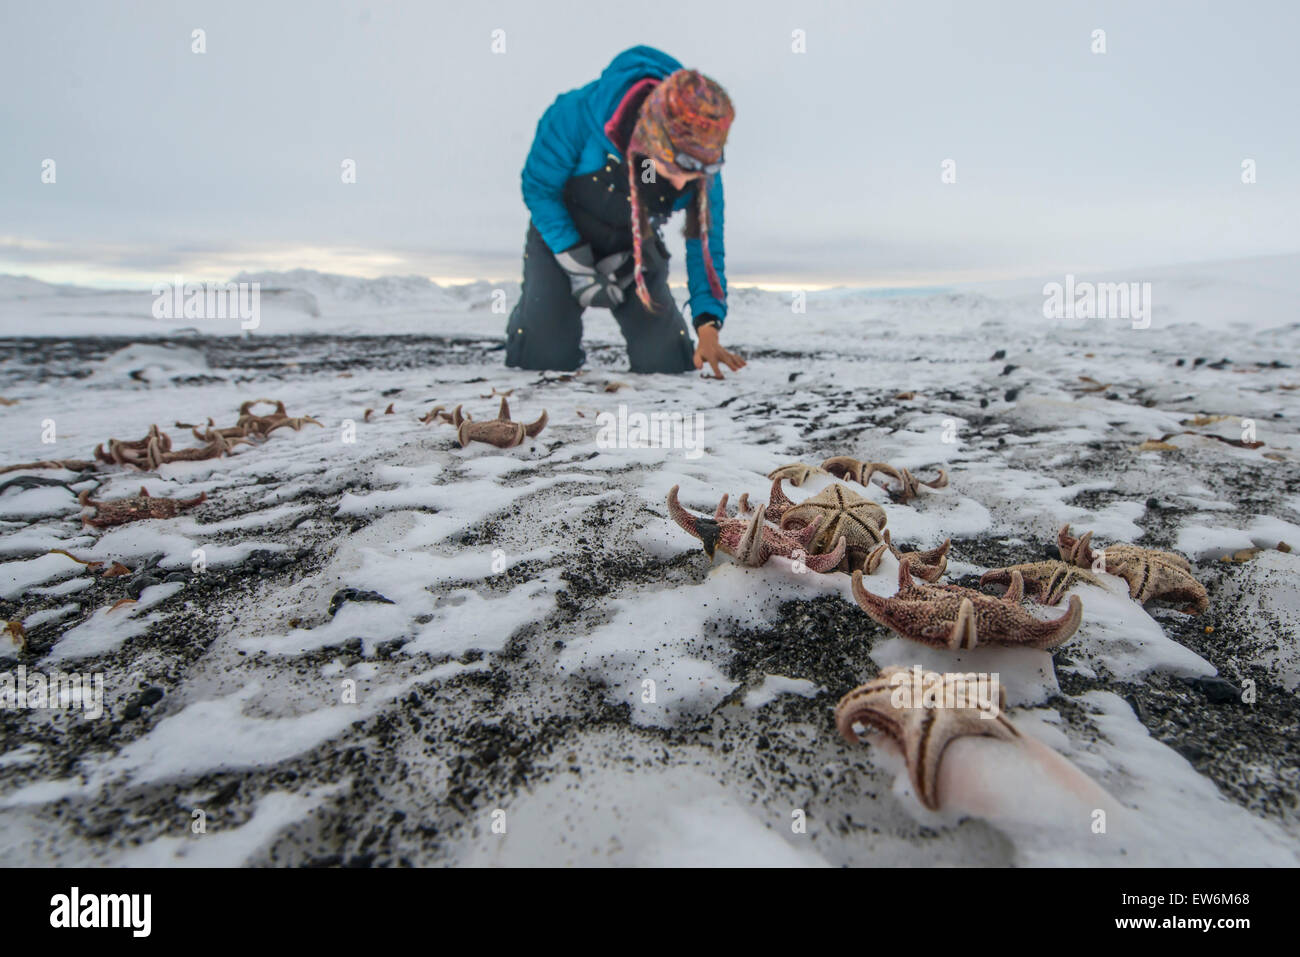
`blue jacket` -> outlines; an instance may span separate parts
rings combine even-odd
[[[560,252],[583,240],[564,205],[563,188],[570,178],[602,167],[607,154],[623,155],[605,134],[604,127],[632,85],[647,77],[663,78],[683,67],[675,58],[648,46],[636,46],[618,55],[595,82],[560,95],[540,120],[522,174],[522,194],[537,229],[552,252]],[[700,239],[687,239],[686,250],[690,310],[693,316],[709,314],[725,320],[727,306],[713,297],[707,278]],[[725,296],[724,245],[724,198],[721,174],[714,174],[709,192],[710,216],[710,253]],[[697,187],[686,191],[673,207],[681,210],[694,200]]]

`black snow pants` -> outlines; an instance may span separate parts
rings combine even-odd
[[[582,308],[572,296],[569,278],[531,221],[524,248],[522,296],[509,318],[507,328],[506,366],[529,370],[575,371],[584,362]],[[657,232],[643,242],[644,278],[656,310],[648,310],[636,295],[635,285],[627,286],[624,303],[612,310],[627,345],[630,371],[638,373],[679,373],[693,370],[694,344],[669,288],[669,254]],[[626,166],[610,155],[603,170],[572,179],[565,190],[565,202],[584,241],[591,244],[596,261],[615,252],[632,249]],[[659,192],[646,198],[653,224],[669,211],[676,195],[662,187]]]

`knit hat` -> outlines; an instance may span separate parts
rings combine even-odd
[[[682,69],[671,74],[654,88],[643,103],[627,149],[633,222],[633,243],[636,268],[635,275],[638,296],[649,309],[653,307],[642,273],[642,237],[647,228],[646,215],[639,201],[637,187],[637,164],[630,161],[634,152],[674,167],[676,154],[685,153],[705,165],[720,162],[734,112],[730,99],[720,85],[696,71]],[[715,298],[722,300],[725,294],[713,265],[709,249],[708,188],[712,182],[710,173],[697,186],[697,209],[704,260],[710,288]]]

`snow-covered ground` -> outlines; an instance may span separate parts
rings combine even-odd
[[[919,292],[814,291],[797,313],[788,294],[736,288],[724,341],[749,355],[750,366],[725,380],[629,375],[608,314],[588,315],[588,368],[576,378],[504,369],[499,345],[515,284],[440,288],[421,279],[356,280],[302,273],[241,278],[262,283],[261,325],[247,336],[234,320],[154,320],[151,294],[81,290],[0,276],[0,464],[89,457],[98,442],[141,438],[155,422],[181,447],[197,443],[179,423],[233,425],[241,401],[268,396],[320,421],[209,461],[164,465],[158,472],[33,470],[0,474],[0,616],[26,624],[25,652],[0,635],[0,668],[103,674],[105,717],[47,708],[0,710],[0,863],[146,864],[1195,864],[1300,864],[1300,558],[1276,545],[1300,546],[1300,256],[1100,277],[1152,282],[1152,321],[1044,319],[1042,280]],[[782,558],[756,570],[714,560],[665,516],[669,487],[695,512],[709,512],[723,493],[766,501],[769,470],[837,454],[950,474],[950,486],[897,506],[876,486],[858,491],[884,505],[895,542],[919,548],[954,539],[947,580],[968,584],[986,568],[1050,557],[1058,526],[1188,554],[1212,604],[1194,619],[1161,602],[1139,607],[1112,576],[1109,591],[1081,585],[1084,625],[1061,648],[938,652],[891,635],[856,607],[844,575],[800,574]],[[842,741],[831,717],[839,697],[889,664],[999,673],[1015,726],[1067,759],[1118,802],[1113,827],[1098,835],[1051,780],[1037,780],[986,738],[957,741],[952,760],[982,770],[997,808],[974,816],[924,810],[888,749]],[[516,449],[457,445],[451,426],[417,421],[437,403],[489,419],[506,389],[516,419],[550,415],[545,431]],[[703,451],[603,446],[597,416],[625,412],[699,415]],[[208,498],[185,514],[102,530],[82,526],[76,492],[117,499],[143,487],[152,495]],[[866,587],[891,594],[898,566],[889,558]],[[131,570],[105,578],[51,549]],[[381,601],[331,601],[342,588],[379,593]],[[1250,428],[1262,446],[1251,450],[1206,437],[1240,440]],[[2,484],[23,475],[67,481],[62,485]],[[1219,558],[1259,547],[1245,562]]]

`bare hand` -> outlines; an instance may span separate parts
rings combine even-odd
[[[746,366],[746,361],[738,355],[728,351],[720,345],[717,326],[706,324],[697,328],[698,339],[694,355],[694,367],[701,370],[706,362],[711,366],[714,376],[719,379],[725,378],[718,367],[720,362],[734,372]]]

